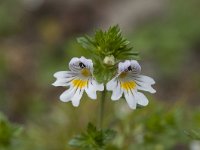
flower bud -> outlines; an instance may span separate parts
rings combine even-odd
[[[111,56],[106,56],[103,61],[103,63],[109,66],[113,66],[115,63],[115,59],[113,55],[109,55]]]

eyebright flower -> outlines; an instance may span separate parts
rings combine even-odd
[[[72,105],[76,107],[79,106],[80,100],[82,96],[84,91],[86,92],[88,96],[92,99],[96,99],[97,98],[96,91],[102,91],[105,89],[104,88],[103,84],[100,84],[94,79],[93,74],[93,65],[92,60],[88,59],[84,58],[86,57],[76,58],[72,58],[69,64],[69,67],[70,71],[60,71],[55,73],[54,76],[56,79],[56,81],[52,84],[55,86],[61,86],[68,87],[69,85],[69,89],[62,93],[60,97],[60,100],[64,102],[72,101]]]
[[[126,60],[124,63],[120,62],[118,65],[118,74],[111,80],[107,83],[106,87],[108,91],[112,91],[112,95],[111,98],[113,101],[118,100],[121,98],[123,93],[124,93],[125,98],[130,108],[135,109],[137,104],[144,106],[148,105],[148,100],[144,94],[137,91],[140,90],[147,91],[151,93],[155,93],[156,91],[150,86],[156,83],[155,82],[152,78],[151,78],[147,76],[141,75],[140,76],[141,68],[139,64],[136,60]]]

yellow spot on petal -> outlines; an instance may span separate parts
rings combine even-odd
[[[126,90],[131,90],[135,88],[136,87],[136,83],[133,81],[128,81],[124,82],[121,82],[121,88],[125,89]]]
[[[82,89],[83,88],[87,86],[88,82],[87,80],[74,79],[72,82],[74,86],[74,87]]]
[[[91,76],[91,74],[89,70],[90,69],[85,68],[81,70],[81,74],[86,77]]]
[[[118,76],[121,78],[125,78],[127,76],[127,72],[123,72]]]

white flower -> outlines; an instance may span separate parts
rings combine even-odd
[[[77,107],[79,104],[84,91],[86,91],[87,95],[92,99],[96,99],[97,98],[96,91],[102,91],[105,89],[104,88],[103,84],[100,84],[94,79],[93,74],[93,65],[92,60],[88,59],[84,58],[86,57],[82,57],[80,58],[72,58],[69,64],[69,67],[70,71],[60,71],[55,73],[54,76],[56,79],[56,81],[52,84],[55,86],[69,86],[69,89],[62,93],[60,97],[60,100],[64,102],[72,101],[73,106]]]
[[[136,60],[126,60],[124,63],[120,62],[118,65],[118,74],[111,80],[107,83],[106,87],[108,91],[112,91],[112,95],[111,98],[113,101],[118,100],[121,98],[123,93],[124,93],[125,98],[130,108],[135,109],[137,104],[144,106],[148,105],[148,100],[144,94],[137,91],[140,90],[147,91],[151,93],[155,93],[156,91],[150,86],[156,83],[155,82],[152,78],[151,78],[147,76],[141,75],[140,76],[141,68],[139,64]]]

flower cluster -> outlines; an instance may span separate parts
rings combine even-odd
[[[136,109],[137,104],[144,106],[148,105],[148,100],[144,94],[140,92],[140,90],[147,91],[151,93],[157,92],[150,86],[156,83],[152,78],[148,77],[149,76],[140,75],[141,69],[139,63],[135,60],[126,60],[126,61],[118,63],[117,72],[113,79],[111,79],[106,85],[106,89],[113,92],[111,98],[114,102],[124,96],[130,108]],[[66,91],[61,94],[60,100],[64,102],[72,101],[73,106],[78,107],[84,91],[86,92],[88,96],[92,99],[97,99],[97,91],[104,91],[104,85],[102,82],[101,84],[97,82],[93,74],[94,69],[92,59],[87,59],[84,57],[80,58],[72,58],[69,64],[70,71],[60,71],[55,73],[54,76],[57,80],[52,84],[55,86],[59,86],[70,87]]]

